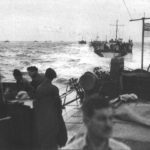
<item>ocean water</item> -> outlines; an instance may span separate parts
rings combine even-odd
[[[70,78],[79,78],[84,72],[92,70],[95,67],[101,67],[105,70],[109,70],[110,66],[110,61],[114,54],[109,53],[104,56],[106,57],[100,57],[94,53],[92,48],[88,44],[84,45],[81,45],[76,42],[0,42],[0,73],[2,77],[2,81],[13,82],[14,80],[12,73],[13,69],[19,69],[24,72],[27,72],[26,67],[33,65],[38,67],[39,71],[44,73],[47,68],[50,67],[56,70],[58,77],[55,81],[58,85],[59,84],[65,85]],[[133,49],[133,53],[129,54],[124,57],[125,63],[125,68],[135,69],[141,67],[141,47],[140,43],[135,43]],[[146,43],[144,50],[144,68],[147,68],[150,63],[150,45]]]

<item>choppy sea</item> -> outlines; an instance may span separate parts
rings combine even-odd
[[[55,82],[60,85],[65,85],[68,80],[73,77],[78,79],[84,72],[92,70],[95,67],[101,67],[105,70],[109,70],[110,66],[110,61],[114,54],[109,53],[104,56],[106,57],[100,57],[92,51],[94,50],[88,45],[90,44],[81,45],[76,42],[41,42],[37,41],[35,42],[0,42],[0,73],[2,77],[2,81],[10,82],[14,81],[12,73],[13,69],[19,69],[24,72],[27,72],[26,67],[33,65],[38,67],[39,71],[44,73],[47,68],[50,67],[56,70],[58,77]],[[135,69],[141,67],[141,43],[135,43],[133,47],[133,53],[129,54],[124,57],[125,63],[125,68]],[[145,43],[144,52],[144,68],[147,68],[150,63],[150,45]]]

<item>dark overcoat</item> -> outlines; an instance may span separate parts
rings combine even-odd
[[[52,84],[51,83],[50,81],[46,79],[39,85],[36,91],[36,100],[34,104],[35,116],[35,126],[37,139],[38,143],[38,147],[39,147],[42,149],[49,149],[56,148],[58,144],[57,142],[57,138],[59,127],[58,123],[59,121],[59,116],[61,113],[61,101],[59,97],[59,91],[57,87]]]

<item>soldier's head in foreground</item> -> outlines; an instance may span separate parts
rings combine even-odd
[[[97,95],[96,95],[92,97],[91,97],[85,101],[84,102],[82,106],[83,116],[83,120],[87,129],[88,136],[90,136],[92,138],[103,139],[107,139],[111,136],[113,124],[113,110],[109,103],[109,100],[103,97],[101,97]]]

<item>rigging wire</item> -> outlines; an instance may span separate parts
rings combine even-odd
[[[125,0],[123,0],[123,4],[125,5],[127,11],[130,18],[131,20],[132,18],[131,14],[125,2]]]

